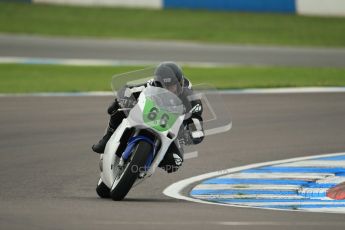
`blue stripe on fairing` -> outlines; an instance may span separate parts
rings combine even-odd
[[[220,190],[204,189],[206,190],[193,189],[190,194],[193,195],[241,195],[258,195],[262,194],[269,195],[297,195],[297,191],[293,191],[268,190]]]
[[[200,9],[219,10],[242,11],[267,12],[273,12],[296,13],[296,5],[295,0],[163,0],[163,8],[177,8]]]
[[[328,157],[324,157],[313,159],[314,160],[318,160],[333,161],[344,161],[345,159],[345,154],[343,155]]]
[[[206,180],[201,183],[204,184],[269,184],[288,185],[306,185],[311,182],[310,181],[298,180],[292,180],[272,179],[247,179],[227,178],[214,178],[212,179]]]
[[[335,168],[331,168],[311,167],[285,167],[271,166],[267,166],[269,167],[264,167],[260,168],[252,169],[241,171],[243,173],[334,173],[334,174],[344,176],[345,174],[345,168],[341,168],[339,167]]]
[[[329,205],[344,204],[345,206],[345,200],[329,200],[309,199],[308,198],[302,199],[289,199],[285,198],[277,199],[251,199],[223,199],[220,198],[216,199],[203,199],[222,203],[238,204],[239,203],[270,203],[275,202],[282,203],[286,203],[287,206],[289,202],[290,203],[310,203],[314,202],[321,203],[326,203],[328,202],[330,204],[323,204],[325,205]]]
[[[299,209],[305,209],[322,208],[326,208],[324,209],[331,208],[338,208],[345,207],[345,204],[330,204],[332,205],[327,204],[321,205],[323,204],[303,204],[301,205],[275,205],[259,206],[263,208],[268,208],[285,209],[294,209],[292,210]]]

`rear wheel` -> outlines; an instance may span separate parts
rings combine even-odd
[[[134,148],[134,150],[124,169],[122,173],[115,181],[110,191],[110,195],[113,200],[122,200],[127,194],[140,174],[140,172],[145,171],[145,165],[148,158],[152,150],[152,146],[148,143],[143,141],[139,141]]]
[[[100,179],[96,188],[96,191],[99,197],[104,198],[110,198],[110,189],[105,185],[101,179]]]

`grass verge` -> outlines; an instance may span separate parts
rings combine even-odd
[[[177,10],[154,10],[90,7],[79,7],[30,4],[0,3],[0,32],[33,34],[59,36],[79,36],[113,38],[150,39],[158,39],[181,40],[245,44],[293,45],[302,46],[324,46],[345,47],[345,18],[309,17],[285,14],[262,14]]]
[[[110,85],[111,77],[116,74],[138,69],[143,68],[139,66],[123,67],[92,67],[70,66],[44,65],[0,64],[0,93],[21,93],[44,92],[70,92],[93,91],[107,91],[111,90]],[[345,86],[345,68],[302,68],[268,67],[235,67],[213,68],[200,68],[184,67],[185,75],[195,84],[202,83],[210,84],[220,89],[264,88],[279,87],[331,86]]]

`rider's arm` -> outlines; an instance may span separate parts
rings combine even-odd
[[[116,99],[121,108],[131,108],[135,105],[140,94],[147,86],[147,84],[141,84],[143,85],[139,85],[128,87],[127,85],[121,88],[117,93],[117,97]]]
[[[185,130],[187,131],[187,138],[191,139],[189,144],[198,144],[202,142],[204,138],[203,121],[202,116],[203,108],[201,100],[201,99],[197,97],[199,96],[194,94],[192,90],[187,90],[189,95],[187,97],[189,102],[191,106],[190,115],[190,117],[184,121]]]
[[[192,114],[190,118],[185,121],[193,144],[198,144],[202,142],[204,138],[203,121],[201,114],[202,114],[202,109],[201,111],[193,113]],[[200,101],[196,103],[198,106],[202,107],[201,101]]]
[[[183,86],[189,89],[192,89],[192,84],[190,80],[185,76],[183,76],[184,82]]]

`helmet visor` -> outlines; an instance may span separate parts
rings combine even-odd
[[[155,71],[155,76],[154,78],[156,87],[157,86],[162,87],[177,95],[180,95],[182,91],[182,87],[174,72],[171,69],[167,68],[161,68],[157,71]]]

